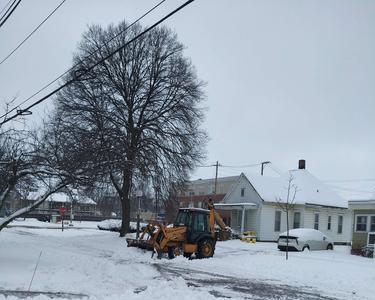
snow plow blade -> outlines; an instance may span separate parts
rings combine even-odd
[[[148,250],[153,251],[154,249],[152,242],[150,240],[132,239],[128,238],[126,239],[127,243],[127,246],[130,247],[135,247]]]
[[[154,240],[155,234],[158,230],[158,228],[154,226],[154,225],[150,223],[144,229],[141,235],[138,239],[130,238],[126,239],[128,248],[129,247],[135,247],[152,251],[154,250]]]

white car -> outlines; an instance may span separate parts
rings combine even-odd
[[[306,228],[300,228],[298,229],[293,229],[289,230],[288,247],[287,244],[287,232],[280,234],[278,240],[278,250],[286,251],[287,246],[289,251],[304,251],[305,249],[310,250],[333,250],[333,241],[328,237],[318,230]]]

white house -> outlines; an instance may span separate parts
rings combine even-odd
[[[287,200],[288,180],[292,175],[292,184],[297,187],[293,210],[289,212],[289,228],[314,228],[321,231],[333,239],[335,243],[351,243],[352,216],[348,209],[348,201],[342,198],[310,173],[304,167],[300,169],[292,170],[276,177],[262,176],[257,174],[243,173],[239,176],[237,182],[220,203],[214,205],[219,209],[230,211],[232,229],[240,233],[251,230],[256,231],[258,240],[265,241],[276,241],[280,233],[286,231],[286,213],[280,207]]]

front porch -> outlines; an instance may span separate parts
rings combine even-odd
[[[233,232],[240,234],[247,231],[257,231],[257,214],[258,208],[256,204],[252,203],[216,203],[215,206],[216,209],[224,211],[229,211],[231,216],[230,220],[231,220],[230,224],[226,224],[232,228]]]

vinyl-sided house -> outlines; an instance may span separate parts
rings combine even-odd
[[[356,251],[367,245],[375,244],[375,199],[370,199],[368,200],[355,200],[349,201],[349,206],[353,214],[354,222],[352,240],[352,250]]]
[[[262,176],[257,174],[242,173],[231,190],[216,207],[230,212],[231,225],[232,229],[240,233],[251,230],[256,231],[258,240],[265,241],[276,241],[280,233],[286,231],[286,213],[280,208],[287,198],[288,179],[292,176],[292,184],[296,186],[298,190],[295,197],[293,210],[289,212],[289,228],[316,228],[332,238],[335,243],[350,243],[351,239],[352,217],[348,209],[348,202],[333,191],[326,185],[320,181],[305,169],[303,164],[300,169],[290,171],[275,177]]]

